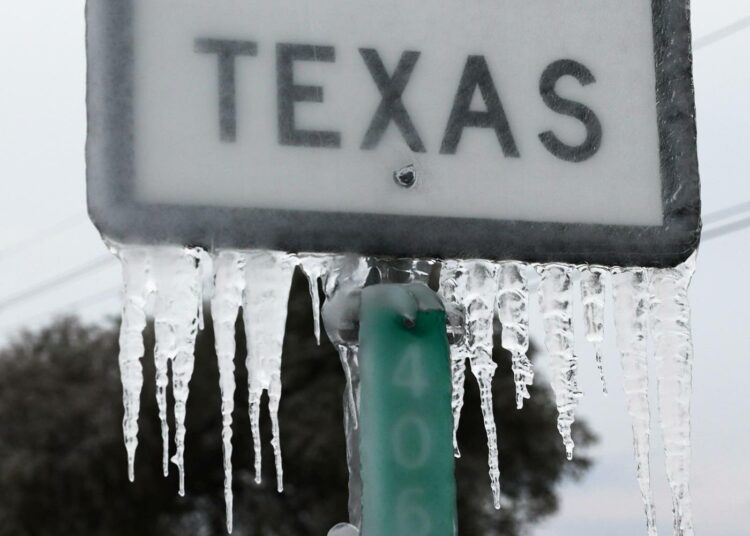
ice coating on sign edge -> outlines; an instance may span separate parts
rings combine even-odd
[[[281,395],[281,361],[289,295],[293,273],[297,262],[296,258],[286,253],[269,251],[253,251],[245,255],[245,273],[246,283],[243,302],[243,312],[247,342],[247,361],[250,421],[254,447],[256,482],[261,482],[260,413],[261,396],[265,390],[268,394],[268,405],[272,426],[272,444],[274,451],[278,492],[283,491],[283,471],[279,430],[278,413]]]
[[[445,274],[442,280],[446,298],[454,302],[465,311],[465,336],[463,342],[451,350],[455,361],[468,354],[470,368],[479,385],[481,406],[488,442],[488,459],[490,479],[493,496],[493,504],[496,509],[501,508],[500,493],[500,478],[498,454],[497,431],[494,415],[492,388],[492,382],[497,366],[492,359],[493,341],[493,322],[498,291],[497,272],[497,265],[493,262],[481,260],[469,260],[444,264]],[[464,378],[454,365],[454,386]],[[458,419],[454,417],[454,430],[457,426]]]
[[[218,363],[221,398],[224,489],[227,529],[230,534],[233,528],[232,453],[232,414],[234,407],[234,395],[236,386],[234,374],[235,370],[234,362],[236,350],[235,327],[242,301],[245,284],[245,258],[240,252],[225,251],[218,254],[215,264],[215,285],[214,294],[211,304],[215,337],[215,345]]]
[[[692,390],[692,379],[693,347],[690,322],[690,308],[688,298],[688,289],[695,267],[696,254],[676,268],[653,270],[650,286],[650,323],[657,373],[658,407],[666,460],[667,475],[673,498],[674,532],[677,536],[690,536],[694,534],[690,491],[689,487],[691,454],[690,431],[690,405]]]
[[[123,431],[127,455],[129,480],[133,483],[135,457],[138,444],[138,421],[140,410],[140,396],[144,382],[141,361],[145,353],[143,334],[147,321],[146,308],[149,295],[154,288],[150,278],[150,265],[147,251],[140,249],[118,250],[123,272],[123,299],[122,316],[119,340],[119,362],[123,394],[124,415],[123,420]]]
[[[615,319],[617,344],[621,359],[624,389],[628,411],[632,424],[633,440],[637,477],[645,509],[648,536],[656,536],[655,508],[651,486],[650,463],[650,418],[648,360],[649,269],[635,268],[616,272],[613,276],[613,286],[615,302]]]
[[[519,410],[523,408],[524,400],[530,398],[528,387],[533,384],[534,376],[533,366],[527,355],[529,347],[528,285],[526,275],[527,265],[522,263],[504,262],[499,265],[498,277],[499,285],[497,307],[498,316],[502,326],[502,346],[512,355],[512,367],[516,391],[516,405]]]
[[[552,386],[556,396],[558,415],[558,430],[562,436],[568,459],[572,461],[574,446],[571,429],[575,418],[575,410],[582,395],[578,385],[577,374],[577,357],[574,350],[574,336],[572,320],[573,301],[572,286],[572,269],[568,266],[551,264],[541,267],[541,282],[539,292],[539,299],[545,333],[545,344],[550,355],[550,366],[552,370]]]
[[[604,324],[605,318],[605,289],[603,277],[607,270],[602,267],[587,266],[580,269],[580,285],[586,340],[594,346],[597,365],[603,393],[607,396],[608,392],[603,365],[602,346],[605,340]]]

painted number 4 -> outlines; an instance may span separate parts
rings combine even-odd
[[[394,373],[393,382],[396,386],[408,389],[415,398],[421,398],[428,387],[428,383],[422,362],[422,357],[417,346],[409,348],[397,366]]]

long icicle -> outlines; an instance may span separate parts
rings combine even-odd
[[[602,346],[605,340],[604,322],[605,316],[605,288],[603,277],[609,272],[606,268],[595,266],[585,266],[580,271],[581,276],[580,285],[586,339],[594,348],[596,361],[603,393],[607,396],[608,390],[604,370],[602,350]]]
[[[582,393],[579,388],[577,378],[577,358],[574,351],[574,335],[572,321],[572,287],[571,268],[563,265],[550,264],[542,267],[539,297],[545,332],[545,343],[551,358],[550,364],[553,371],[552,386],[556,396],[558,415],[558,429],[563,439],[568,459],[573,460],[574,442],[572,436],[572,427],[575,417],[575,410]]]
[[[462,411],[464,403],[466,362],[470,356],[466,342],[465,311],[457,293],[458,287],[458,278],[460,274],[459,261],[444,261],[441,267],[439,292],[446,306],[449,327],[450,343],[452,390],[453,436],[454,455],[457,459],[461,457],[457,436]]]
[[[143,376],[141,360],[145,352],[143,333],[147,322],[146,307],[149,295],[153,288],[150,278],[150,263],[148,253],[144,248],[124,248],[117,251],[121,261],[123,273],[123,301],[122,316],[119,340],[119,362],[123,393],[124,416],[123,421],[123,430],[128,463],[128,475],[131,482],[135,479],[134,469],[135,457],[138,444],[138,422],[140,410],[140,398],[143,385]]]
[[[637,477],[645,509],[648,536],[656,536],[655,508],[651,486],[650,457],[650,410],[649,397],[648,354],[649,270],[642,268],[633,268],[616,272],[613,276],[613,281],[617,343],[621,358],[624,386],[628,412],[631,417]]]
[[[218,363],[221,400],[223,457],[224,473],[224,489],[227,529],[230,534],[233,529],[232,453],[232,430],[235,387],[235,368],[234,361],[236,350],[235,328],[245,286],[245,258],[240,252],[222,251],[215,260],[215,290],[211,305],[215,337],[215,345]]]
[[[501,508],[501,496],[497,429],[494,417],[492,383],[497,366],[492,358],[493,342],[493,324],[498,290],[497,265],[489,261],[479,260],[459,261],[455,274],[455,299],[462,307],[465,312],[465,344],[469,354],[470,368],[479,385],[481,408],[488,441],[488,460],[490,480],[493,497],[493,504],[496,509]]]
[[[192,249],[184,249],[181,256],[175,263],[172,276],[178,289],[173,298],[175,318],[174,325],[176,344],[176,352],[172,366],[174,405],[175,431],[175,453],[170,460],[178,467],[180,497],[185,495],[185,472],[184,459],[186,428],[185,424],[187,404],[189,393],[189,383],[193,375],[195,359],[195,343],[200,324],[201,310],[203,306],[202,285],[202,277],[200,265],[200,251]]]
[[[281,374],[282,350],[286,324],[288,301],[292,278],[298,259],[286,253],[270,251],[254,251],[246,254],[246,284],[243,302],[244,321],[247,340],[247,361],[250,417],[255,457],[256,482],[261,482],[260,405],[263,392],[268,392],[273,435],[272,444],[274,451],[278,492],[283,491],[283,470],[278,420],[278,412],[281,394]]]
[[[174,297],[179,291],[172,276],[172,268],[181,260],[182,248],[160,248],[152,250],[153,262],[153,279],[157,291],[154,307],[155,341],[154,355],[156,376],[156,397],[161,428],[162,442],[162,465],[164,477],[168,476],[169,468],[169,427],[167,419],[167,391],[169,384],[168,368],[170,362],[176,356],[177,350],[174,303]]]
[[[528,303],[529,295],[526,275],[527,265],[523,263],[511,262],[500,263],[498,276],[499,286],[497,309],[499,319],[502,325],[502,346],[512,355],[512,363],[516,392],[516,404],[518,409],[523,409],[524,400],[531,397],[527,388],[533,384],[534,376],[533,366],[527,354],[529,347],[529,326]]]
[[[677,536],[690,536],[694,534],[690,491],[689,487],[691,446],[690,441],[690,408],[692,383],[693,344],[691,334],[688,289],[695,267],[695,253],[687,262],[675,268],[654,270],[650,287],[651,300],[650,323],[657,368],[658,406],[666,459],[667,474],[672,493],[674,520],[674,531]]]

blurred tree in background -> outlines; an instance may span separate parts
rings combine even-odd
[[[153,382],[153,356],[147,350],[135,484],[128,483],[121,424],[122,412],[118,365],[118,331],[116,325],[86,326],[69,317],[35,333],[25,333],[0,353],[0,536],[214,536],[225,534],[220,405],[218,378],[210,319],[197,341],[195,369],[188,406],[186,467],[187,497],[177,497],[176,468],[172,465],[168,479],[162,476],[160,434]],[[242,325],[238,323],[237,383],[234,446],[235,536],[324,536],[334,524],[347,519],[347,484],[342,405],[344,382],[337,355],[330,343],[315,346],[306,281],[297,273],[292,290],[284,351],[281,437],[285,469],[285,493],[276,494],[268,422],[262,422],[264,452],[263,485],[253,483]],[[515,536],[558,508],[557,489],[564,478],[581,476],[590,464],[584,449],[594,438],[581,422],[574,429],[577,445],[577,460],[568,463],[557,431],[554,398],[546,385],[536,385],[524,410],[516,411],[509,356],[496,349],[495,413],[499,432],[503,493],[507,507],[497,513],[492,507],[487,469],[487,450],[476,385],[469,375],[459,438],[463,457],[457,461],[460,535]],[[153,348],[153,330],[146,332],[147,348]]]

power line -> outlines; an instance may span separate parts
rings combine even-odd
[[[115,258],[110,254],[106,254],[91,261],[82,266],[75,268],[41,284],[11,296],[0,302],[0,313],[17,304],[52,290],[57,287],[70,281],[97,270],[113,262]]]
[[[52,317],[64,312],[68,314],[73,311],[79,311],[92,305],[99,304],[119,295],[120,291],[120,287],[112,287],[103,291],[97,292],[55,308],[53,310],[40,313],[16,323],[18,325],[29,325],[40,319]],[[17,331],[18,328],[9,325],[0,329],[0,334],[7,334],[13,331]]]
[[[750,27],[750,16],[747,16],[727,26],[695,40],[693,48],[697,50],[707,47],[725,39]]]
[[[703,217],[703,224],[712,224],[727,218],[739,215],[750,210],[750,200],[730,207],[713,212]]]
[[[18,254],[30,248],[38,246],[41,242],[58,235],[86,221],[82,217],[81,213],[67,217],[53,225],[46,228],[23,239],[18,240],[5,247],[0,250],[0,260],[12,255]]]
[[[750,216],[728,224],[704,231],[702,238],[703,242],[742,230],[750,226]]]

